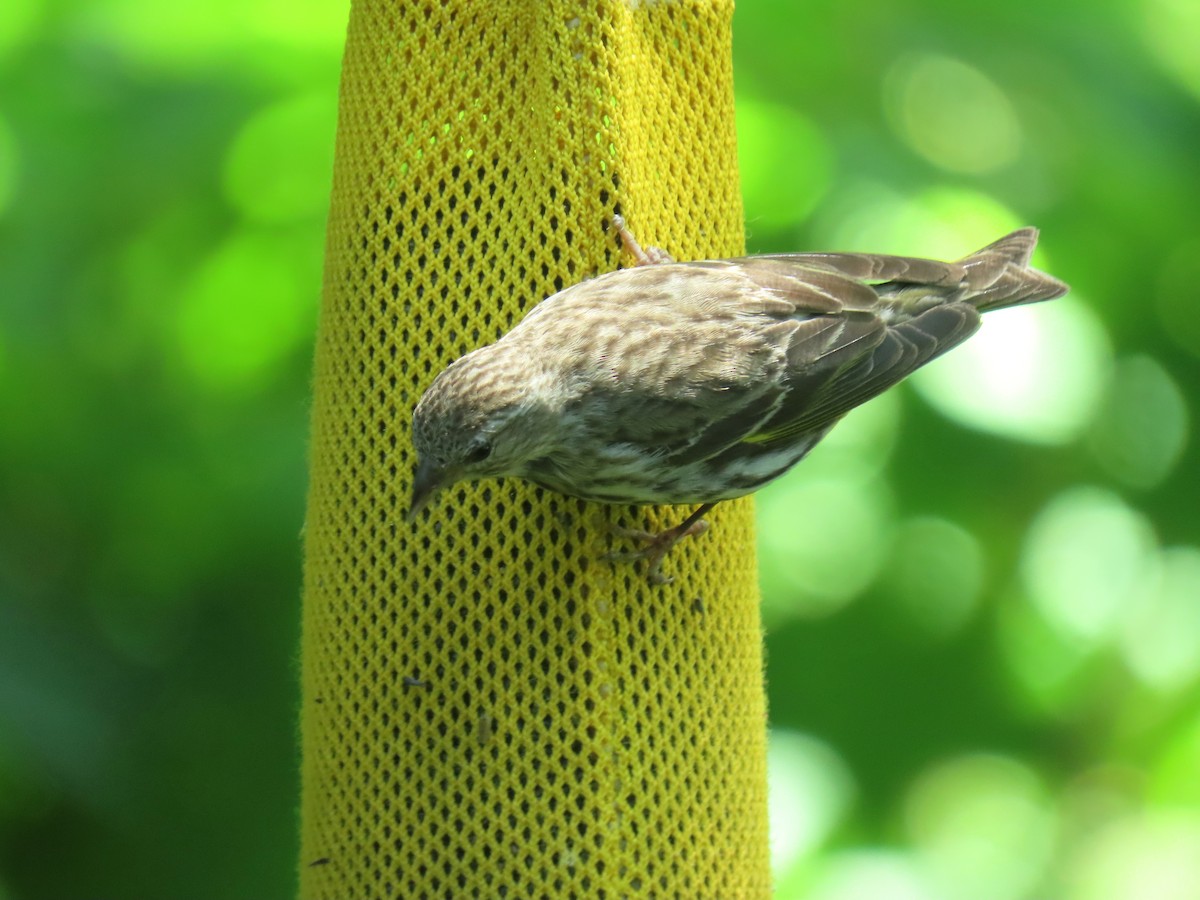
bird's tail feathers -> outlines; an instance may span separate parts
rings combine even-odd
[[[1038,240],[1038,230],[1033,227],[1026,227],[1013,232],[960,260],[958,264],[965,269],[966,299],[981,312],[1056,298],[1068,292],[1068,285],[1049,275],[1029,266],[1029,261]]]

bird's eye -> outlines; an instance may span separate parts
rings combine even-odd
[[[490,443],[485,441],[480,441],[472,446],[466,454],[465,461],[470,464],[474,464],[481,463],[489,457],[492,451],[492,447]]]

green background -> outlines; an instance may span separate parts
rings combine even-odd
[[[1062,302],[996,314],[971,343],[847,419],[803,466],[759,495],[772,728],[773,853],[780,898],[1186,900],[1200,896],[1200,487],[1190,432],[1200,380],[1200,6],[1185,0],[979,4],[952,2],[745,2],[734,19],[740,146],[750,250],[857,249],[957,257],[1024,223],[1044,231],[1037,262],[1074,287]],[[290,896],[295,887],[297,634],[311,343],[318,297],[346,4],[247,0],[184,4],[113,0],[7,0],[0,18],[0,898],[261,898]]]

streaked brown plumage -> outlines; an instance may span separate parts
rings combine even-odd
[[[563,494],[611,503],[701,504],[681,526],[649,538],[650,578],[661,581],[658,564],[673,542],[701,527],[700,518],[714,503],[753,492],[797,463],[847,411],[875,396],[975,332],[985,311],[1062,296],[1067,286],[1027,265],[1038,237],[1035,228],[1020,229],[957,262],[857,253],[806,253],[678,263],[653,248],[643,253],[618,217],[613,223],[640,264],[576,284],[543,301],[500,341],[463,356],[438,376],[413,411],[414,443],[419,456],[411,514],[418,512],[437,490],[461,479],[516,475]]]

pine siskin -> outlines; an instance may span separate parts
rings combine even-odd
[[[706,528],[702,516],[718,502],[751,493],[789,470],[848,412],[970,336],[979,326],[981,312],[1062,296],[1067,285],[1027,265],[1039,235],[1034,227],[1018,230],[955,263],[862,253],[803,253],[678,263],[656,247],[642,251],[618,215],[612,223],[638,264],[569,287],[541,302],[501,340],[467,354],[440,373],[414,409],[413,437],[418,456],[410,520],[439,490],[460,480],[515,475],[560,493],[589,500],[625,504],[700,504],[681,524],[656,535],[641,533],[651,581],[662,584],[661,560],[678,539]]]

